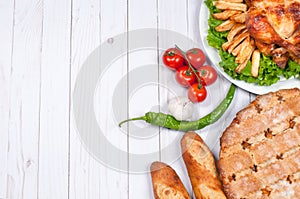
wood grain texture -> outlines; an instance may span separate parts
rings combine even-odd
[[[116,38],[118,35],[126,33],[128,28],[128,1],[110,0],[112,1],[101,1],[101,11],[100,9],[101,25],[100,31],[101,39],[101,44],[107,44],[111,47],[110,50],[115,52],[117,46],[119,46],[120,50],[126,52],[120,56],[109,65],[108,70],[102,74],[104,74],[99,83],[97,94],[102,97],[98,101],[99,109],[97,108],[96,113],[99,123],[105,136],[108,140],[115,148],[121,150],[117,153],[112,154],[110,151],[106,151],[108,155],[114,155],[114,158],[123,168],[116,166],[113,168],[109,168],[109,166],[101,164],[101,168],[100,173],[101,177],[100,182],[100,187],[101,197],[106,198],[128,198],[128,157],[126,153],[128,152],[128,140],[126,132],[122,130],[117,126],[118,120],[115,119],[117,114],[124,115],[128,115],[128,101],[126,97],[119,99],[125,105],[115,113],[113,110],[113,104],[112,100],[115,92],[123,92],[124,95],[127,96],[127,90],[119,91],[117,89],[118,84],[122,77],[124,80],[125,88],[127,88],[127,83],[128,61],[126,53],[127,49],[127,40],[121,41],[120,43],[116,43]],[[101,59],[106,59],[105,51],[100,54]],[[122,129],[128,129],[125,124]],[[105,188],[110,186],[110,190]]]
[[[72,30],[71,53],[71,90],[73,91],[77,75],[78,74],[83,63],[88,56],[100,43],[100,1],[96,0],[89,1],[81,0],[72,0]],[[81,141],[76,128],[76,124],[73,116],[73,112],[71,110],[70,133],[70,168],[69,191],[69,198],[79,199],[84,198],[100,198],[100,180],[101,180],[99,163],[94,160],[86,150]]]
[[[6,198],[37,198],[38,186],[38,182],[37,178],[38,172],[38,152],[40,97],[40,83],[41,61],[41,49],[42,31],[43,11],[42,2],[37,0],[16,1],[14,13],[14,33],[13,37],[12,62],[10,88],[10,103],[9,107],[10,111],[9,122],[9,132],[8,144],[9,142],[7,165],[7,189]]]
[[[64,1],[54,0],[43,0],[43,33],[41,63],[41,86],[40,119],[39,152],[38,198],[68,198],[69,154],[69,134],[70,80],[70,69],[71,15],[71,0]]]
[[[94,49],[98,47],[103,42],[112,41],[112,46],[115,34],[126,31],[126,12],[127,8],[125,2],[119,3],[116,1],[105,2],[95,1],[74,1],[73,6],[72,54],[72,86],[75,86],[76,77],[83,63]],[[92,157],[88,150],[80,140],[79,134],[76,131],[76,124],[71,120],[72,131],[71,136],[71,147],[70,194],[70,198],[127,198],[127,187],[128,178],[127,173],[118,172],[106,167]],[[99,100],[95,109],[95,113],[103,132],[107,135],[116,135],[115,143],[118,146],[127,148],[127,140],[122,137],[117,136],[122,133],[112,133],[111,125],[117,130],[115,123],[111,123],[112,113],[109,105],[111,100],[108,96],[112,95],[114,81],[113,83],[109,77],[109,81],[104,80],[104,84],[100,82],[95,92],[95,99],[98,99],[97,94],[99,89],[102,97]],[[118,67],[125,68],[114,74],[115,79],[119,79],[127,73],[127,60],[120,60]]]
[[[3,45],[0,45],[0,97],[1,95],[0,102],[0,137],[1,135],[0,144],[0,185],[0,198],[6,198],[7,186],[7,169],[8,141],[9,131],[10,93],[10,89],[12,61],[12,56],[13,38],[14,32],[13,28],[14,12],[14,1],[0,1],[0,22],[2,29],[0,32],[0,43]]]
[[[129,44],[147,41],[148,44],[154,48],[140,49],[135,52],[129,52],[128,57],[129,71],[141,70],[141,73],[148,73],[147,78],[143,78],[145,82],[137,87],[134,87],[136,81],[143,81],[140,76],[128,76],[128,86],[129,90],[135,90],[131,94],[130,92],[128,101],[129,105],[129,117],[133,117],[144,114],[149,111],[159,111],[158,66],[158,62],[157,58],[158,54],[157,47],[157,42],[158,38],[157,31],[157,6],[158,1],[150,1],[128,0],[128,7],[129,5],[128,14]],[[150,179],[150,166],[152,162],[159,160],[159,128],[149,126],[142,122],[136,123],[129,123],[129,138],[128,142],[129,150],[129,172],[138,172],[139,174],[130,173],[129,178],[129,198],[143,198],[146,196],[151,198],[152,194]],[[146,29],[144,28],[152,29],[145,34],[152,33],[144,36],[139,42],[133,37],[131,37],[130,31]],[[130,156],[137,154],[141,154],[140,160],[134,159]],[[147,67],[151,66],[151,71],[156,71],[151,74],[147,72]],[[138,164],[139,167],[138,171],[134,171]],[[137,183],[138,182],[145,182],[145,184]]]

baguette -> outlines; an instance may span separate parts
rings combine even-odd
[[[216,170],[216,167],[213,155],[207,146],[204,142],[199,135],[194,132],[186,132],[181,141],[181,147],[183,159],[185,163],[188,173],[193,189],[196,199],[227,199],[223,191],[222,192],[221,184],[218,178],[218,174]]]
[[[164,163],[160,162],[153,162],[151,165],[150,169],[151,171],[152,183],[154,194],[155,199],[190,199],[190,197],[188,193],[177,174],[170,166]]]

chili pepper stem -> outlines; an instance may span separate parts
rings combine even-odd
[[[146,121],[146,116],[142,116],[142,117],[131,118],[120,122],[118,126],[120,127],[125,123],[131,121],[142,120]]]

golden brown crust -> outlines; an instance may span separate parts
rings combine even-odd
[[[207,146],[204,142],[199,135],[194,132],[186,132],[182,139],[181,144],[182,156],[185,163],[194,192],[196,199],[224,199],[226,198],[221,188],[221,184],[218,177],[215,164],[213,155]]]
[[[272,56],[272,60],[281,68],[285,68],[287,64],[289,58],[296,61],[300,58],[299,37],[299,32],[298,32],[300,25],[299,16],[300,2],[297,0],[291,0],[287,1],[281,0],[272,1],[252,0],[250,7],[247,12],[246,23],[247,28],[251,36],[256,42],[258,47],[264,55]]]
[[[222,135],[221,142],[220,158],[218,164],[220,174],[220,178],[223,184],[224,191],[228,198],[232,199],[249,198],[299,198],[300,186],[300,90],[295,88],[293,89],[284,89],[259,96],[255,100],[242,110],[237,113],[236,117]]]
[[[160,162],[153,162],[151,165],[150,169],[151,171],[152,183],[154,194],[155,199],[190,199],[190,197],[188,193],[177,174],[170,166],[164,163]]]

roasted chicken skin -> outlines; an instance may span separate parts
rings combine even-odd
[[[246,22],[246,26],[252,38],[254,38],[256,44],[260,51],[266,55],[273,57],[273,60],[279,67],[284,68],[289,58],[290,58],[299,63],[300,57],[300,0],[277,0],[273,1],[267,0],[248,0],[246,4],[250,7],[247,13]]]

